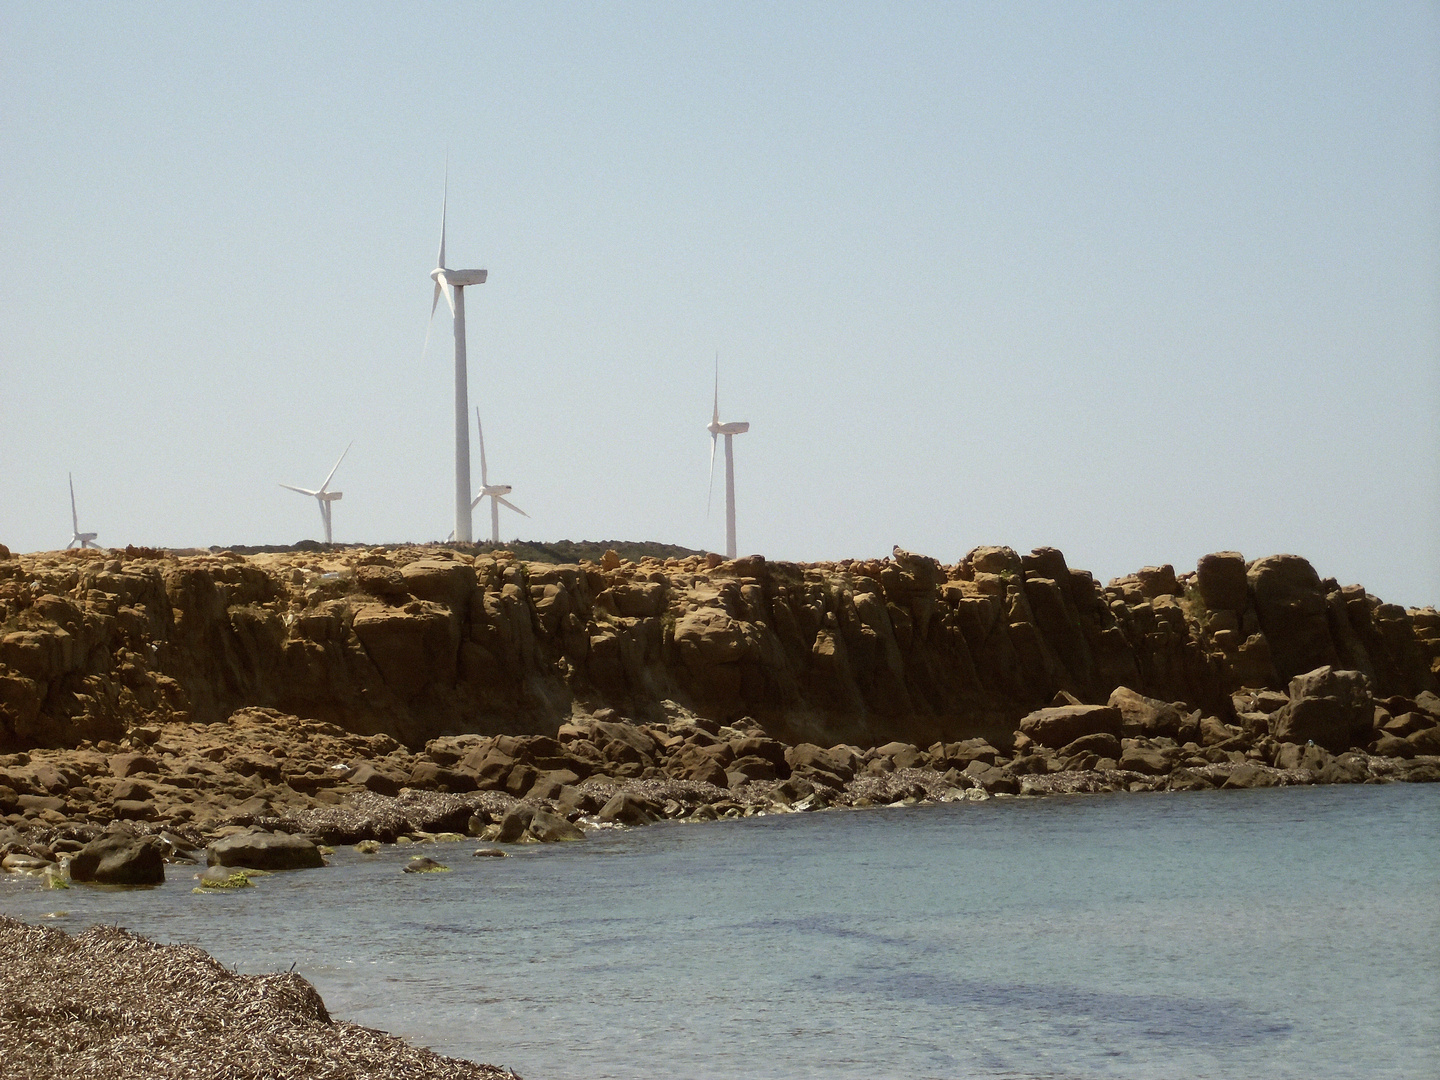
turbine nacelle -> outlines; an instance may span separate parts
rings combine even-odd
[[[450,269],[438,266],[430,275],[437,283],[460,288],[472,285],[485,284],[487,277],[487,269]]]
[[[714,420],[706,427],[713,437],[724,435],[735,435],[747,432],[750,426],[749,422],[739,422],[721,423],[717,420]]]

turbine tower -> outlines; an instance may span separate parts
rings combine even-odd
[[[66,546],[66,551],[77,544],[82,548],[99,548],[99,545],[94,542],[99,534],[95,532],[80,533],[78,522],[78,516],[73,485],[73,474],[66,474],[69,478],[70,495],[72,506],[72,538]]]
[[[712,419],[707,428],[712,437],[712,447],[710,471],[710,487],[713,492],[713,476],[716,445],[719,436],[723,434],[725,441],[726,501],[726,559],[734,560],[737,556],[735,502],[733,452],[733,436],[747,432],[750,426],[749,422],[739,422],[721,423],[718,407],[718,353],[716,359],[714,405]]]
[[[456,542],[472,543],[472,530],[470,484],[470,455],[468,439],[468,397],[464,298],[464,287],[486,283],[486,269],[449,270],[445,264],[445,228],[448,203],[448,167],[445,194],[442,204],[442,231],[436,268],[429,274],[435,283],[431,316],[432,322],[440,296],[444,294],[452,312],[454,328],[455,392],[455,449],[456,453],[455,502],[456,522],[453,536]]]
[[[324,527],[326,545],[332,544],[332,503],[343,498],[343,491],[328,491],[328,485],[353,444],[353,440],[346,448],[318,490],[305,489],[285,484],[279,484],[282,488],[313,497],[317,499]]]
[[[528,518],[528,514],[503,497],[511,493],[513,489],[511,485],[491,485],[488,481],[488,474],[480,414],[477,405],[476,412],[481,462],[482,484],[481,490],[470,505],[472,509],[488,496],[491,500],[491,542],[496,545],[500,544],[499,531],[499,520],[498,507],[502,504]]]

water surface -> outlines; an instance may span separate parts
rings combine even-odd
[[[296,968],[318,987],[333,1015],[404,1035],[446,1053],[510,1066],[529,1080],[624,1078],[1306,1078],[1435,1078],[1440,1067],[1440,785],[1393,785],[1029,799],[810,814],[604,832],[581,844],[516,847],[513,859],[471,858],[472,842],[423,849],[453,867],[452,874],[400,874],[415,848],[388,848],[376,857],[341,849],[328,869],[273,876],[235,894],[195,895],[183,867],[156,891],[44,890],[13,874],[0,882],[0,908],[30,921],[58,908],[72,931],[96,921],[119,923],[158,940],[194,942],[242,972]]]

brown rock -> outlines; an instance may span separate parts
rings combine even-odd
[[[418,600],[399,608],[371,604],[363,606],[354,614],[353,630],[390,690],[403,697],[412,697],[431,684],[449,684],[455,681],[460,636],[458,619],[444,605]]]
[[[1119,738],[1122,732],[1122,717],[1119,710],[1110,706],[1083,705],[1041,709],[1031,713],[1020,721],[1020,730],[1040,745],[1056,748],[1064,746],[1086,735],[1107,733]]]
[[[1339,657],[1330,635],[1325,597],[1318,575],[1307,560],[1294,555],[1277,555],[1255,561],[1247,575],[1260,625],[1269,643],[1273,661],[1281,679],[1289,679],[1318,667],[1338,665]]]
[[[113,774],[122,779],[145,773],[153,774],[159,772],[159,765],[152,757],[138,753],[114,754],[108,761]]]
[[[1212,612],[1222,611],[1243,612],[1248,605],[1248,585],[1244,558],[1239,552],[1228,551],[1209,554],[1200,559],[1197,566],[1196,584],[1205,607]]]
[[[1278,782],[1274,774],[1257,764],[1240,764],[1230,771],[1221,787],[1225,789],[1250,788],[1275,787]]]
[[[1290,703],[1272,717],[1273,733],[1278,741],[1302,743],[1312,741],[1336,754],[1354,745],[1363,745],[1369,741],[1372,729],[1373,706],[1367,677],[1358,671],[1337,671],[1327,665],[1291,679],[1290,685]]]
[[[1142,736],[1152,738],[1162,736],[1174,738],[1179,736],[1187,716],[1176,705],[1142,695],[1128,687],[1120,686],[1109,695],[1108,705],[1120,711],[1122,720],[1122,736],[1127,737]]]
[[[69,869],[72,880],[103,884],[131,886],[161,884],[164,880],[163,852],[159,840],[154,837],[139,837],[129,832],[117,832],[102,837],[85,845],[71,860]]]
[[[473,568],[469,564],[443,559],[420,559],[405,565],[400,572],[406,590],[418,599],[443,605],[453,610],[461,611],[468,608],[471,594],[476,590],[477,582]]]
[[[1092,754],[1097,757],[1120,758],[1122,751],[1120,740],[1113,734],[1103,732],[1082,737],[1068,744],[1057,752],[1056,757],[1063,760],[1079,755]]]

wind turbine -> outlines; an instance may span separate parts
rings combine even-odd
[[[94,542],[99,534],[95,532],[80,533],[78,523],[78,516],[73,485],[73,474],[68,474],[72,509],[72,538],[66,546],[66,551],[78,543],[81,548],[99,548],[99,545]]]
[[[432,305],[431,323],[442,292],[452,312],[454,328],[455,391],[456,523],[453,536],[456,542],[472,543],[472,530],[470,483],[470,453],[468,439],[468,397],[464,297],[464,287],[486,283],[486,269],[455,270],[445,266],[445,229],[448,204],[448,165],[445,192],[442,204],[442,230],[436,268],[429,274],[435,283]]]
[[[319,490],[304,489],[285,484],[279,484],[282,488],[313,497],[317,499],[324,527],[326,544],[332,544],[332,503],[343,498],[343,491],[328,491],[328,485],[353,444],[353,440],[345,449]]]
[[[737,557],[733,454],[733,436],[747,432],[750,426],[749,422],[739,422],[721,423],[718,408],[718,353],[716,355],[714,407],[711,422],[706,426],[712,437],[712,448],[710,470],[710,490],[713,491],[713,478],[716,444],[719,436],[723,435],[725,440],[726,500],[726,558],[732,560]],[[710,505],[707,497],[707,513]]]
[[[493,544],[500,544],[498,507],[502,504],[528,518],[528,514],[503,497],[511,493],[513,489],[511,485],[489,485],[488,474],[480,414],[477,405],[476,412],[481,462],[482,484],[481,490],[470,505],[471,510],[487,497],[491,497],[491,540]]]

